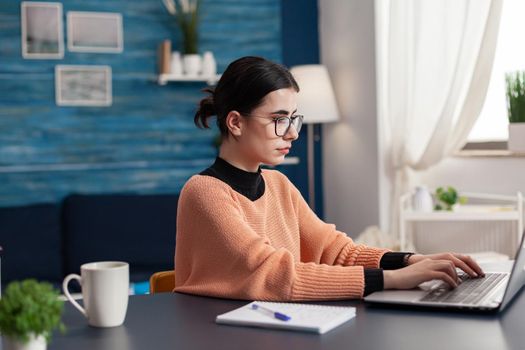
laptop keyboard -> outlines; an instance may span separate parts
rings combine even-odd
[[[466,274],[460,275],[459,278],[463,281],[455,289],[451,289],[447,286],[439,287],[431,291],[419,300],[427,302],[448,303],[475,304],[480,302],[487,293],[499,283],[508,274],[502,273],[486,273],[484,278],[471,278]]]

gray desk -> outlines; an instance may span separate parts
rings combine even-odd
[[[518,295],[509,309],[500,315],[477,315],[439,312],[435,313],[419,310],[384,309],[368,306],[359,302],[338,302],[333,304],[358,306],[357,317],[343,325],[323,335],[319,335],[297,332],[219,325],[214,323],[215,316],[240,306],[247,302],[191,296],[178,293],[131,297],[126,320],[124,326],[107,329],[100,329],[89,327],[81,314],[70,305],[66,305],[64,321],[69,331],[64,335],[55,335],[49,349],[87,350],[162,349],[326,349],[378,350],[387,349],[463,349],[525,349],[525,292]]]

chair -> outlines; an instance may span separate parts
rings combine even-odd
[[[175,287],[175,270],[170,270],[168,271],[163,271],[157,272],[151,275],[150,280],[150,294],[172,292]]]

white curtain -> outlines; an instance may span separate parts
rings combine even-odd
[[[424,170],[440,161],[462,147],[482,108],[491,73],[497,40],[502,0],[376,0],[376,43],[379,127],[386,154],[384,168],[391,186],[390,201],[390,232],[396,235],[398,227],[399,197],[411,187],[410,176],[412,171]]]

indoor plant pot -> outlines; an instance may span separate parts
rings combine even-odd
[[[41,335],[35,337],[34,335],[30,335],[28,341],[24,342],[18,339],[5,336],[3,339],[3,349],[6,350],[45,350],[47,347],[47,343],[45,337]]]
[[[175,17],[177,26],[180,32],[183,56],[183,70],[185,75],[192,76],[196,76],[201,72],[202,64],[202,57],[198,54],[199,24],[199,0],[163,0],[164,5],[170,14]]]
[[[525,152],[525,71],[517,71],[519,72],[507,73],[505,77],[506,81],[506,92],[508,113],[509,125],[509,130],[508,149],[515,152]]]
[[[512,123],[509,123],[509,129],[508,150],[515,152],[525,153],[525,122],[516,122]]]
[[[200,55],[196,54],[185,54],[183,57],[183,61],[184,73],[188,76],[196,76],[201,72],[202,64],[202,59]]]
[[[0,300],[0,332],[2,333],[4,350],[45,350],[48,342],[54,329],[64,330],[64,326],[61,321],[61,316],[64,306],[64,302],[58,299],[59,292],[46,282],[38,282],[35,280],[30,279],[19,282],[16,281],[9,284],[6,289]]]

